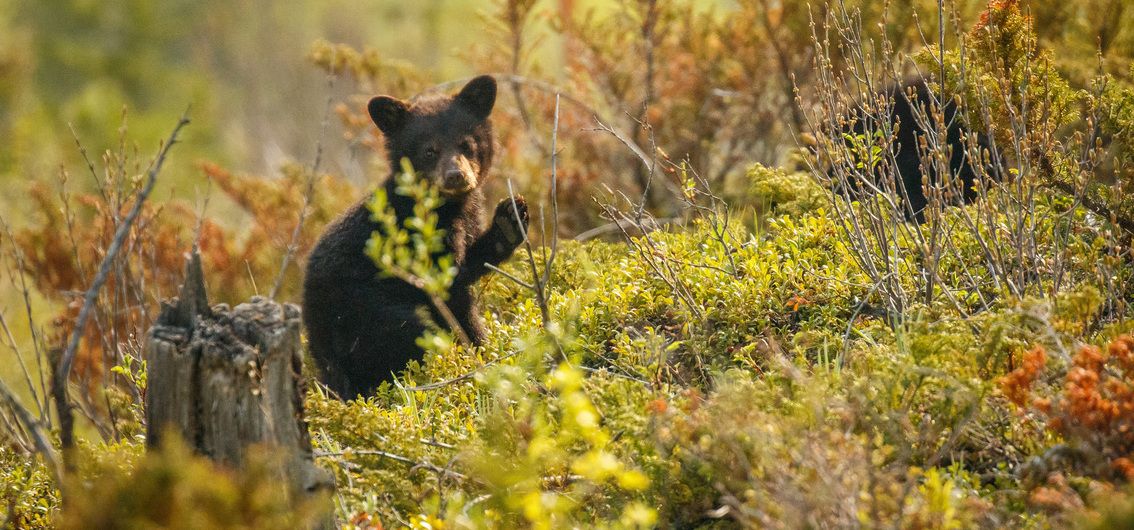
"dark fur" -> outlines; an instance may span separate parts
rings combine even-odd
[[[904,207],[903,213],[906,219],[920,223],[925,223],[924,211],[928,203],[923,182],[935,185],[939,182],[937,173],[931,167],[928,175],[923,171],[918,148],[918,137],[926,135],[926,130],[915,118],[914,112],[917,108],[922,115],[927,115],[930,109],[930,88],[926,79],[914,79],[888,89],[885,94],[893,103],[890,115],[891,124],[897,127],[897,135],[891,145],[898,174],[901,178],[897,191]],[[958,179],[962,188],[961,197],[954,197],[954,203],[971,203],[979,196],[977,179],[978,173],[970,157],[965,138],[965,130],[955,102],[951,98],[942,105],[942,113],[946,129],[946,138],[941,147],[947,146],[951,149],[949,168],[951,175]],[[880,129],[882,124],[874,116],[855,117],[849,132],[859,135]],[[978,133],[977,143],[982,153],[989,151],[988,137]],[[864,193],[862,184],[852,180],[852,196]],[[991,164],[984,173],[998,179],[997,164]]]
[[[372,118],[383,132],[391,167],[398,172],[403,158],[410,160],[418,178],[434,180],[439,185],[473,183],[472,189],[448,196],[445,204],[437,211],[440,227],[446,231],[446,252],[452,255],[459,271],[449,291],[448,306],[469,338],[478,345],[485,336],[471,287],[488,272],[486,264],[498,265],[509,258],[523,238],[509,199],[499,203],[491,227],[485,232],[481,226],[484,198],[481,188],[493,159],[493,136],[488,117],[495,101],[496,83],[485,75],[470,82],[458,95],[451,97],[432,96],[408,103],[382,95],[371,100],[368,109]],[[395,371],[403,369],[408,361],[421,358],[423,353],[416,343],[427,327],[419,316],[419,308],[427,308],[435,324],[447,326],[424,292],[398,279],[380,278],[375,264],[364,254],[365,243],[377,228],[363,199],[327,228],[315,247],[307,265],[303,297],[303,316],[310,350],[318,366],[320,379],[343,398],[369,394]],[[412,216],[413,200],[395,193],[393,174],[386,182],[387,196],[400,222]],[[527,226],[527,206],[519,197],[520,222]],[[460,172],[475,166],[475,175]]]

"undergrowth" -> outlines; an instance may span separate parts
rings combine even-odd
[[[527,56],[534,2],[500,1],[492,26],[512,44],[469,53],[475,63],[495,68],[513,96],[499,116],[505,162],[528,197],[550,191],[534,238],[557,244],[529,247],[478,286],[488,333],[483,346],[471,347],[436,332],[422,341],[427,354],[370,397],[343,402],[310,384],[305,409],[318,463],[336,474],[335,512],[345,528],[977,528],[1118,527],[1134,523],[1134,389],[1130,208],[1133,71],[1116,66],[1130,45],[1121,37],[1102,50],[1094,74],[1055,52],[1073,31],[1034,33],[1061,14],[1046,4],[1031,17],[1008,0],[936,13],[970,22],[910,55],[916,37],[886,17],[911,16],[913,6],[875,11],[871,3],[836,2],[811,15],[794,3],[754,2],[744,8],[746,25],[732,30],[718,13],[681,2],[632,2],[616,17],[548,17],[571,55],[563,131],[597,127],[593,135],[563,133],[564,158],[534,137],[560,112]],[[20,361],[17,383],[1,385],[0,513],[16,527],[153,526],[274,528],[302,525],[312,514],[279,504],[272,478],[255,465],[242,474],[218,469],[176,444],[145,452],[141,408],[147,383],[140,345],[158,300],[174,293],[186,248],[199,249],[212,291],[233,302],[276,285],[281,300],[296,294],[300,263],[322,227],[354,197],[354,188],[313,168],[287,165],[276,180],[239,175],[207,163],[198,168],[247,214],[246,230],[229,229],[181,201],[147,204],[114,267],[85,337],[73,389],[84,430],[70,458],[79,465],[63,478],[49,458],[60,445],[43,380],[81,306],[80,298],[146,168],[123,139],[93,175],[96,190],[68,192],[66,171],[56,193],[41,184],[31,189],[39,224],[5,228],[0,245],[11,290],[23,295],[31,340],[19,344],[4,316],[2,341]],[[996,158],[972,141],[963,147],[1002,166],[971,205],[951,205],[949,182],[923,183],[932,202],[924,224],[906,222],[892,193],[845,197],[838,186],[890,166],[861,167],[893,138],[817,125],[813,147],[793,151],[787,168],[753,162],[796,148],[781,137],[812,120],[838,125],[850,108],[868,112],[874,88],[913,71],[940,73],[938,96],[968,105],[967,123],[1003,147]],[[428,222],[431,193],[406,183],[418,199],[416,233],[401,231],[376,195],[372,205],[388,236],[371,240],[370,254],[383,271],[442,292],[453,263],[431,257],[440,237]],[[427,89],[429,76],[370,52],[320,42],[311,59],[331,74],[355,77],[363,91]],[[345,105],[336,110],[354,147],[381,144],[359,111]],[[930,136],[920,153],[924,167],[943,166],[949,146]],[[50,328],[34,322],[34,297],[45,297],[58,317]],[[921,110],[928,128],[944,126],[932,105]],[[560,187],[538,180],[550,158]],[[775,75],[752,62],[765,55],[777,56]],[[556,239],[575,229],[608,238]],[[558,221],[558,205],[587,205]]]

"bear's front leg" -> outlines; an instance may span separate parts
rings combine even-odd
[[[497,266],[509,258],[523,241],[529,225],[528,206],[522,196],[515,196],[515,208],[511,199],[507,198],[501,201],[496,208],[491,226],[467,251],[465,260],[454,283],[471,284],[483,277],[489,270],[486,265]]]

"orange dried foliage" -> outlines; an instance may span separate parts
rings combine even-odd
[[[309,175],[299,166],[288,166],[282,169],[282,178],[271,179],[252,175],[236,175],[213,164],[206,164],[202,168],[212,181],[250,216],[250,225],[242,236],[242,245],[217,252],[212,263],[205,261],[212,292],[224,292],[227,301],[239,301],[257,291],[265,295],[275,280],[284,253],[289,245],[303,205]],[[307,216],[296,240],[295,260],[287,271],[279,297],[283,300],[296,300],[299,294],[302,263],[325,226],[348,205],[359,198],[357,189],[340,179],[323,174],[315,183],[315,193]]]
[[[1025,16],[1021,13],[1018,0],[992,0],[981,13],[978,22],[974,26],[974,31],[984,30],[990,26],[1002,26],[1005,19],[1011,16]]]
[[[1033,490],[1028,498],[1028,502],[1031,506],[1049,511],[1053,513],[1058,513],[1081,508],[1083,507],[1083,502],[1080,496],[1068,483],[1065,477],[1059,473],[1052,473],[1047,479],[1045,484]]]
[[[48,346],[59,346],[69,337],[83,302],[83,295],[94,276],[114,236],[118,220],[125,216],[132,204],[120,199],[129,192],[113,186],[104,187],[106,195],[81,195],[72,199],[53,192],[45,184],[34,183],[29,191],[43,223],[16,232],[13,238],[23,258],[24,273],[36,290],[49,299],[63,303],[63,309],[52,321],[54,342]],[[147,309],[153,301],[151,294],[171,293],[181,268],[183,249],[177,227],[158,221],[167,207],[177,215],[188,213],[180,204],[158,205],[151,203],[145,205],[125,239],[124,244],[98,300],[95,314],[83,331],[83,348],[77,353],[76,376],[93,378],[103,372],[103,359],[114,359],[122,347],[137,347],[137,340],[150,322]]]
[[[1010,401],[1020,407],[1024,407],[1032,390],[1032,385],[1041,374],[1046,363],[1046,352],[1042,346],[1038,346],[1024,354],[1021,367],[1008,374],[1001,379],[1001,388]]]
[[[807,85],[813,75],[809,23],[812,15],[805,5],[774,2],[742,2],[737,13],[724,13],[695,2],[636,1],[619,4],[616,16],[566,1],[554,7],[527,0],[500,0],[486,19],[489,35],[461,55],[478,71],[501,74],[500,98],[492,119],[499,144],[496,172],[512,179],[515,187],[531,198],[547,192],[550,135],[559,93],[558,196],[560,208],[560,236],[570,237],[604,223],[592,197],[606,197],[608,189],[637,199],[649,182],[649,204],[659,217],[681,215],[680,184],[662,170],[652,175],[636,154],[611,135],[597,130],[596,118],[615,129],[650,158],[659,146],[716,186],[742,175],[747,164],[756,161],[772,163],[780,159],[782,145],[793,144],[790,131],[803,129],[792,88]],[[330,73],[351,75],[358,83],[360,95],[335,110],[353,146],[381,147],[380,137],[365,113],[365,100],[375,94],[411,95],[432,88],[422,75],[377,51],[320,42],[311,53],[311,60]],[[551,35],[562,43],[563,67],[548,71],[541,63],[540,45]],[[501,180],[489,183],[489,195],[502,196],[506,191]],[[434,88],[454,90],[453,82]],[[515,83],[506,74],[524,78]]]
[[[1061,392],[1049,397],[1036,395],[1035,383],[1044,370],[1047,358],[1041,346],[1026,353],[1023,365],[1001,379],[1000,386],[1005,395],[1018,406],[1023,407],[1030,403],[1032,409],[1045,419],[1048,428],[1074,444],[1105,460],[1112,475],[1127,480],[1134,479],[1134,360],[1134,337],[1124,335],[1112,341],[1104,351],[1092,345],[1083,345],[1076,353],[1062,381]]]
[[[297,166],[283,169],[283,178],[272,179],[253,176],[237,176],[209,163],[202,170],[252,218],[249,228],[229,228],[212,218],[199,219],[193,208],[185,201],[147,202],[130,230],[97,301],[96,312],[85,329],[75,368],[76,377],[95,385],[100,376],[127,351],[137,351],[161,299],[175,295],[182,278],[185,258],[196,238],[213,301],[236,303],[257,292],[265,294],[272,287],[303,206],[308,174]],[[60,347],[70,334],[82,305],[82,297],[110,245],[119,221],[131,207],[138,183],[125,177],[109,175],[98,193],[71,195],[60,193],[41,183],[32,184],[30,191],[39,221],[13,234],[22,257],[23,272],[37,291],[63,306],[54,320],[47,347]],[[326,223],[357,197],[355,187],[324,174],[316,181],[314,199],[296,242],[296,253],[286,273],[279,298],[292,301],[298,296],[303,260]]]

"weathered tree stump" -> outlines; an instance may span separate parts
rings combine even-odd
[[[333,487],[332,475],[314,464],[311,443],[303,414],[304,385],[300,341],[300,311],[294,304],[280,304],[261,296],[232,308],[222,304],[209,308],[198,254],[192,254],[179,298],[162,302],[161,312],[147,337],[145,353],[148,367],[148,381],[145,399],[147,446],[157,448],[164,433],[177,432],[199,453],[235,469],[244,466],[249,446],[270,446],[280,453],[282,464],[280,471],[295,501]]]

